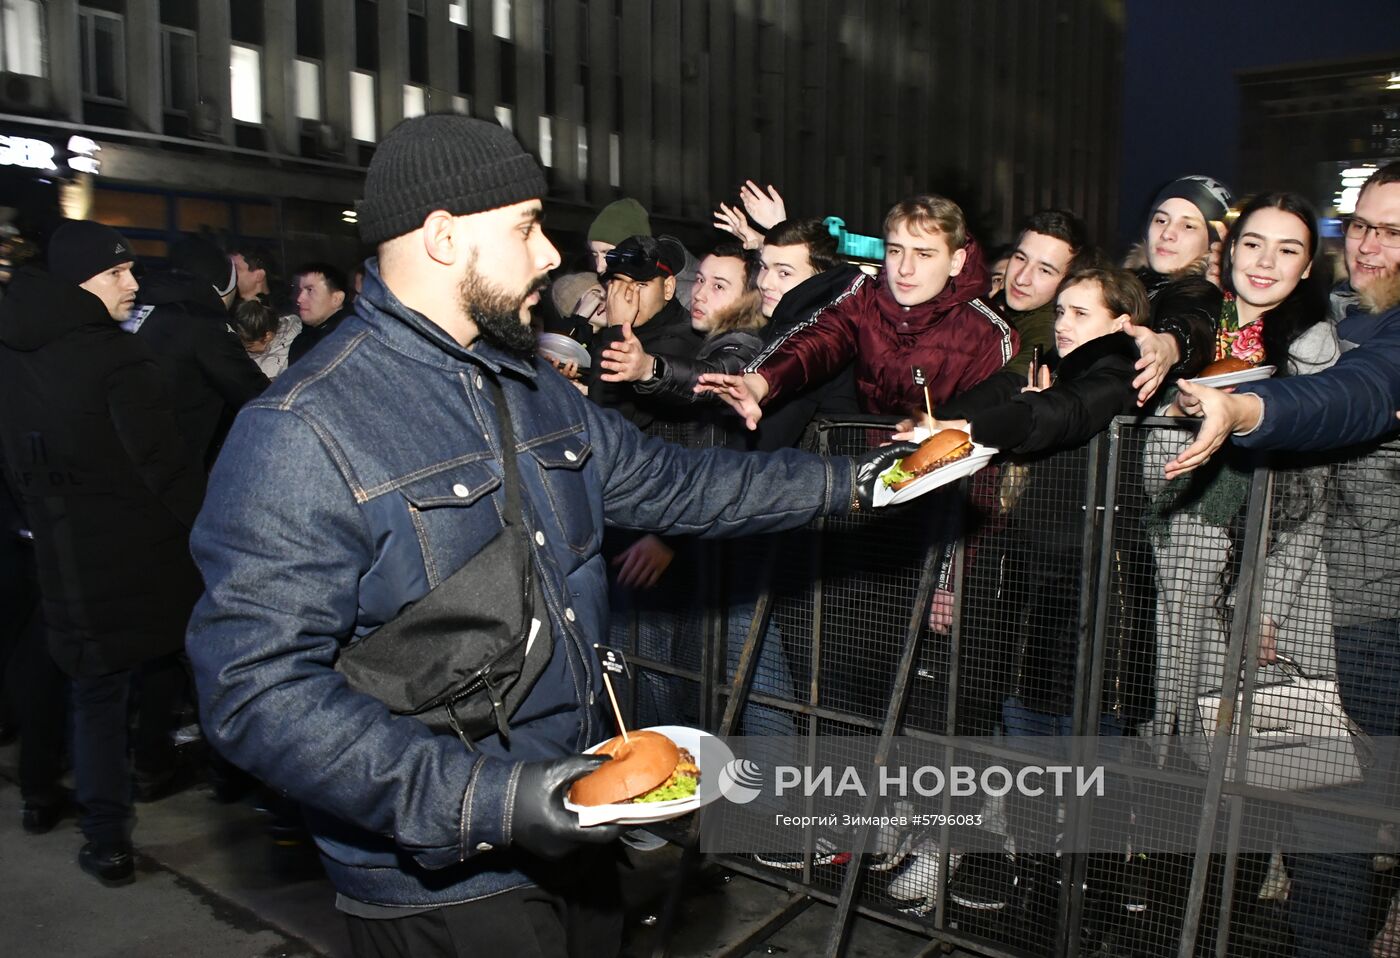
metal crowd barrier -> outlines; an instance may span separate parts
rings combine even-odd
[[[898,741],[945,743],[995,756],[1025,748],[1037,716],[1064,715],[1059,733],[1091,742],[1114,787],[1100,800],[1060,808],[1015,797],[982,806],[987,841],[952,836],[946,827],[893,836],[867,824],[848,835],[849,862],[820,866],[811,855],[781,871],[746,855],[718,856],[724,866],[789,890],[789,903],[729,953],[741,954],[815,902],[833,908],[825,954],[843,955],[855,914],[914,931],[930,942],[920,953],[953,948],[985,956],[1245,955],[1396,954],[1386,928],[1397,884],[1395,742],[1400,727],[1400,445],[1381,445],[1328,457],[1264,457],[1230,449],[1185,482],[1166,483],[1161,467],[1191,436],[1192,422],[1124,419],[1081,449],[1000,464],[905,506],[816,523],[791,533],[723,543],[681,542],[662,588],[651,595],[620,596],[610,641],[628,651],[634,670],[623,697],[632,723],[697,725],[726,735],[863,736],[883,764]],[[808,447],[830,456],[862,451],[888,435],[888,419],[855,417],[815,424]],[[973,900],[957,884],[1000,868],[1013,881],[1004,902]],[[667,834],[686,848],[685,867],[697,863],[699,823],[681,820]],[[951,591],[951,622],[933,629],[928,612],[940,590]],[[1048,831],[1069,848],[1094,847],[1093,853],[1056,854],[1045,845]],[[668,899],[663,927],[675,920],[683,876]],[[1287,664],[1255,667],[1263,642]]]

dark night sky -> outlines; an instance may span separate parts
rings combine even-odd
[[[1400,3],[1395,0],[1266,0],[1260,3],[1211,0],[1129,0],[1125,40],[1123,136],[1119,228],[1120,247],[1136,237],[1147,204],[1158,187],[1179,174],[1208,173],[1238,190],[1248,187],[1238,182],[1239,101],[1234,71],[1317,61],[1400,53]]]

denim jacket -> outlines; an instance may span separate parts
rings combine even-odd
[[[464,349],[385,288],[371,259],[355,315],[239,415],[217,463],[191,545],[207,586],[186,635],[207,735],[227,758],[303,803],[329,874],[340,893],[375,905],[430,906],[470,900],[530,882],[541,863],[511,848],[511,803],[521,763],[574,754],[611,733],[600,711],[601,679],[592,643],[607,635],[606,580],[599,547],[603,525],[717,537],[791,528],[850,506],[851,463],[789,452],[769,456],[688,450],[646,437],[616,414],[596,407],[544,363],[512,357],[481,342]],[[487,376],[499,376],[516,434],[526,524],[545,598],[555,655],[513,718],[509,747],[493,736],[470,751],[453,735],[436,735],[417,719],[392,715],[380,701],[351,689],[333,667],[340,649],[392,618],[461,566],[499,531],[504,498],[496,416]]]

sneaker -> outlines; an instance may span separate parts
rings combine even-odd
[[[850,852],[840,850],[833,842],[825,837],[819,837],[816,841],[811,860],[814,867],[839,866],[849,863],[851,856]],[[755,860],[769,867],[782,870],[797,870],[803,868],[808,860],[805,852],[778,852],[772,853],[760,852],[754,854]]]
[[[1270,857],[1265,877],[1261,883],[1257,896],[1260,901],[1269,901],[1284,902],[1288,900],[1290,889],[1290,880],[1280,848],[1275,848]]]
[[[177,748],[191,744],[202,740],[202,730],[197,721],[175,729],[171,734],[172,744]]]
[[[964,856],[949,883],[949,899],[963,908],[980,911],[998,911],[1006,908],[1013,900],[1019,881],[1015,858],[1005,854],[977,854]]]
[[[878,831],[870,859],[869,870],[876,872],[890,871],[898,867],[913,850],[916,843],[916,835],[909,830],[883,824]]]
[[[1374,872],[1381,873],[1395,870],[1400,860],[1400,841],[1394,825],[1387,823],[1379,827],[1377,837],[1379,852],[1373,856],[1372,865]]]
[[[1123,910],[1130,914],[1143,914],[1149,910],[1147,890],[1148,868],[1149,863],[1146,854],[1138,852],[1130,854],[1124,864],[1119,888]]]
[[[907,859],[907,867],[890,882],[887,891],[889,897],[900,911],[915,915],[924,915],[936,907],[938,883],[942,859],[941,851],[934,840],[925,840],[912,850]],[[956,853],[950,856],[950,871],[956,872],[960,856]]]

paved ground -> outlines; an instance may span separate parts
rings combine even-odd
[[[195,787],[151,805],[137,806],[138,881],[121,889],[105,889],[79,870],[75,859],[83,839],[70,819],[45,836],[28,836],[20,829],[20,797],[14,782],[15,746],[0,750],[0,955],[22,958],[300,958],[348,956],[343,924],[332,906],[333,894],[312,854],[278,851],[266,837],[264,816],[249,804],[221,805],[212,801],[207,790]],[[683,927],[671,951],[675,958],[708,958],[742,937],[785,900],[784,892],[741,876],[719,881],[715,875],[687,899]],[[626,880],[630,903],[627,955],[650,955],[653,934],[646,918],[655,907],[647,898],[666,891],[675,855],[671,848],[649,854]],[[756,953],[798,955],[819,954],[831,913],[824,906],[814,906]],[[861,921],[849,952],[853,958],[914,954],[920,941],[893,929]]]

